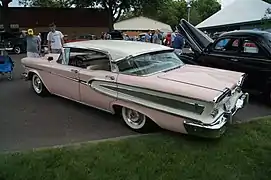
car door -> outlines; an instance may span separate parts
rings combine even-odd
[[[52,88],[52,92],[55,94],[59,95],[72,100],[78,101],[80,100],[79,91],[79,73],[81,69],[81,68],[72,65],[71,63],[70,52],[70,48],[65,48],[54,65],[52,67],[51,73],[53,78],[52,79],[53,83]]]
[[[201,65],[211,67],[229,70],[234,70],[235,63],[239,60],[235,59],[237,58],[240,51],[240,39],[236,37],[224,37],[219,39],[208,49],[207,53],[206,53],[199,58],[199,61]]]
[[[244,85],[247,88],[253,90],[260,90],[260,91],[264,90],[267,81],[270,76],[271,72],[271,61],[269,57],[269,52],[263,47],[258,39],[254,37],[243,37],[241,43],[241,51],[239,55],[236,59],[237,63],[235,63],[234,70],[247,73],[248,75]]]
[[[88,66],[81,70],[79,75],[80,79],[80,101],[85,104],[107,111],[111,111],[111,108],[110,104],[117,99],[117,83],[116,83],[118,75],[117,73],[113,71],[111,67],[110,56],[102,52],[94,50],[89,51],[89,55],[90,54],[88,58],[90,63],[85,62]]]

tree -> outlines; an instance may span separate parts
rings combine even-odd
[[[150,1],[145,1],[145,4],[144,4],[137,9],[133,11],[130,11],[124,14],[121,18],[122,19],[131,18],[129,17],[137,16],[141,15],[147,17],[163,22],[170,25],[174,28],[179,22],[181,18],[187,19],[188,11],[187,4],[186,0],[157,0],[152,3],[148,3],[153,0],[148,0]],[[195,25],[209,17],[221,9],[221,7],[219,3],[215,0],[192,0],[191,3],[190,22]],[[155,3],[157,4],[152,4]]]
[[[110,26],[109,29],[112,30],[114,29],[113,26],[115,22],[117,22],[124,10],[126,10],[131,9],[132,5],[138,3],[138,1],[128,0],[96,0],[96,5],[101,5],[108,13],[109,18],[109,22]]]
[[[78,7],[87,7],[93,5],[94,5],[94,1],[86,0],[79,0],[81,1],[73,0],[19,0],[19,3],[24,6],[37,7],[47,7],[64,8],[69,8],[73,6]]]
[[[216,1],[218,0],[193,0],[191,3],[192,8],[196,8],[197,12],[200,17],[200,21],[202,21],[208,18],[221,9],[221,5]]]
[[[271,0],[262,0],[264,1],[270,4],[271,4]]]
[[[271,21],[270,23],[271,17],[271,8],[267,8],[265,12],[264,17],[262,19],[262,29],[269,29],[271,26]],[[271,4],[271,0],[263,0],[266,2]]]

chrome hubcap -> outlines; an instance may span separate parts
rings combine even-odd
[[[134,110],[127,108],[123,107],[122,111],[122,115],[124,120],[128,126],[134,129],[138,129],[142,128],[145,124],[146,120],[146,116]]]
[[[42,83],[40,79],[37,75],[34,75],[33,78],[33,83],[32,81],[33,87],[36,93],[38,93],[38,94],[42,92]]]
[[[18,54],[20,53],[20,48],[18,47],[15,48],[15,53]]]

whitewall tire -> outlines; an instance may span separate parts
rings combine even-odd
[[[124,122],[128,127],[134,131],[140,132],[144,132],[148,129],[149,123],[149,121],[147,117],[143,114],[137,111],[126,107],[122,107],[122,113],[121,111],[122,118]]]
[[[37,95],[42,96],[46,95],[48,92],[41,79],[37,74],[34,74],[32,77],[32,88]]]

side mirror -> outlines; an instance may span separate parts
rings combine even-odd
[[[52,61],[53,59],[54,58],[50,56],[46,59],[49,61]]]

